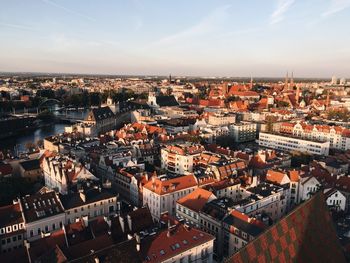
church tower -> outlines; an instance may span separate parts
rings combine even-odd
[[[296,97],[296,101],[297,105],[299,105],[300,93],[300,88],[298,84],[297,86],[296,95],[295,99]]]
[[[293,89],[294,85],[294,80],[293,71],[291,76],[290,83],[290,89]]]
[[[286,74],[284,88],[286,91],[288,88],[288,77],[289,79],[288,75],[288,71]]]

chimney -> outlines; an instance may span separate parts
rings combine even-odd
[[[82,219],[85,227],[88,227],[88,216],[83,216]]]
[[[133,231],[132,230],[132,219],[130,215],[127,215],[127,218],[129,230]]]
[[[86,200],[86,195],[83,190],[80,190],[79,193],[81,199],[85,204]]]
[[[168,228],[167,237],[170,237],[171,235],[171,223],[169,219],[168,220]]]
[[[119,215],[119,220],[121,228],[123,233],[125,232],[125,225],[124,218],[120,216]]]
[[[136,250],[139,252],[141,248],[141,240],[139,234],[135,234],[136,244]]]

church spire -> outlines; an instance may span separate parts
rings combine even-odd
[[[293,89],[294,85],[294,81],[293,70],[292,72],[290,82],[290,88]]]
[[[288,75],[288,71],[287,71],[285,79],[284,89],[287,90],[288,88],[288,77],[289,79]]]

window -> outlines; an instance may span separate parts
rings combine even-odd
[[[33,235],[33,230],[30,230],[30,237],[33,237],[34,233]]]
[[[5,245],[6,244],[6,240],[4,239],[1,241],[2,245]]]
[[[37,230],[37,234],[40,235],[41,229],[39,227]]]
[[[16,242],[17,240],[17,236],[13,236],[12,239],[13,242]]]
[[[22,236],[20,235],[18,235],[18,240],[22,240]]]

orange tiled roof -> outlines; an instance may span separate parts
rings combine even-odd
[[[170,193],[189,188],[194,187],[198,185],[196,177],[193,175],[187,175],[175,178],[164,181],[162,181],[158,178],[152,177],[152,180],[151,180],[144,185],[145,188],[159,195],[167,194]]]
[[[204,206],[207,202],[208,202],[209,198],[214,194],[202,188],[197,188],[196,190],[180,199],[176,202],[179,203],[181,205],[186,207],[194,211],[199,212]]]

